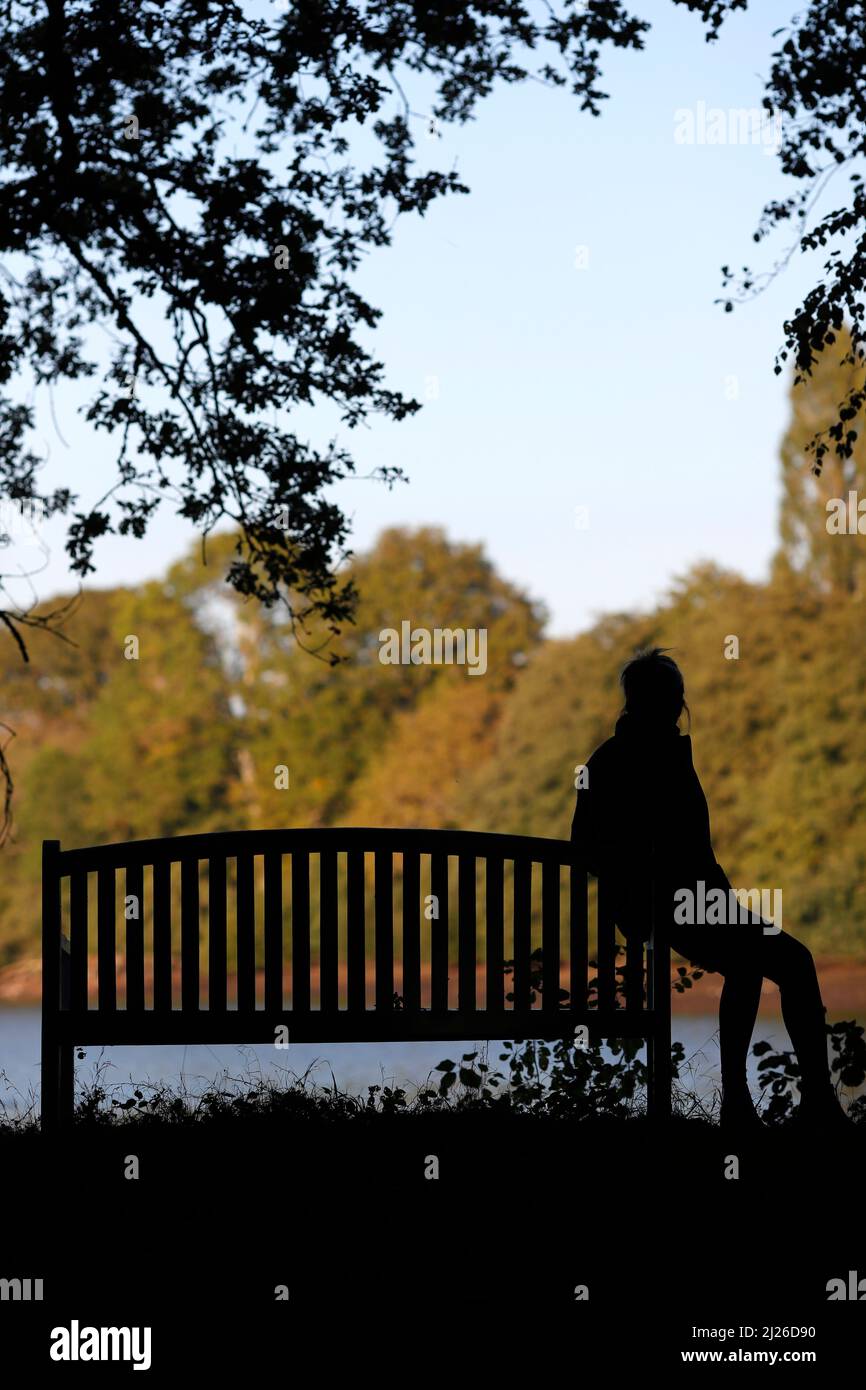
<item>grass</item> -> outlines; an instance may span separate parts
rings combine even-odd
[[[473,1125],[552,1121],[582,1125],[646,1123],[645,1068],[635,1042],[610,1039],[613,1061],[595,1044],[581,1051],[566,1043],[506,1042],[496,1061],[491,1062],[489,1046],[456,1059],[444,1058],[423,1084],[408,1089],[383,1083],[358,1094],[339,1088],[332,1072],[329,1085],[315,1079],[315,1063],[300,1075],[287,1068],[275,1078],[247,1065],[234,1075],[225,1070],[218,1079],[197,1088],[182,1078],[178,1084],[110,1081],[111,1063],[100,1053],[92,1078],[77,1094],[73,1130],[79,1136],[113,1132],[144,1134],[208,1129],[249,1133],[291,1123],[324,1129],[342,1126],[369,1128],[386,1120],[434,1122],[453,1125],[471,1118]],[[769,1132],[789,1129],[794,1110],[798,1071],[791,1053],[774,1053],[761,1042],[752,1051],[761,1058],[762,1114]],[[672,1105],[674,1122],[713,1131],[718,1128],[719,1096],[698,1094],[696,1074],[676,1042],[672,1048]],[[866,1136],[866,1114],[860,1074],[851,1064],[851,1043],[862,1046],[862,1029],[847,1023],[829,1031],[834,1046],[839,1094],[858,1130]],[[0,1140],[40,1134],[39,1099],[33,1090],[26,1096],[0,1102]]]

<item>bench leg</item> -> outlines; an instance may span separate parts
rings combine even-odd
[[[657,1053],[654,1036],[651,1032],[646,1038],[647,1060],[647,1114],[650,1119],[655,1119],[657,1114],[657,1106],[658,1096],[656,1071]]]
[[[652,902],[652,929],[646,952],[647,990],[647,1005],[653,1016],[647,1039],[647,1108],[650,1119],[663,1122],[670,1119],[672,1110],[670,945],[657,931],[655,923],[659,920],[656,889],[654,887]]]
[[[43,1132],[54,1132],[71,1124],[74,1111],[74,1047],[71,1043],[43,1042],[41,1072],[41,1125]]]
[[[658,1040],[653,1032],[647,1038],[647,1112],[650,1119],[663,1121],[671,1117],[671,1084],[670,1047],[665,1045],[664,1039]]]
[[[60,1122],[61,1127],[66,1128],[72,1124],[74,1112],[74,1046],[70,1044],[61,1044],[58,1049],[59,1076]]]
[[[60,1106],[60,1064],[59,1047],[43,1036],[41,1052],[41,1126],[44,1133],[54,1132],[58,1125]]]

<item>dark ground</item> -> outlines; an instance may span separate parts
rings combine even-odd
[[[681,1350],[814,1350],[818,1359],[799,1373],[812,1375],[861,1361],[866,1320],[865,1134],[861,1127],[843,1146],[806,1142],[787,1129],[768,1132],[756,1146],[723,1141],[716,1128],[682,1120],[659,1132],[643,1120],[591,1124],[466,1114],[189,1129],[147,1133],[111,1128],[49,1144],[38,1135],[7,1137],[0,1144],[4,1194],[2,1277],[44,1277],[43,1304],[0,1302],[2,1346],[20,1348],[54,1380],[132,1375],[130,1365],[63,1365],[48,1360],[49,1330],[75,1316],[83,1323],[153,1326],[153,1382],[171,1384],[176,1371],[238,1364],[292,1377],[299,1338],[315,1338],[321,1355],[340,1353],[340,1330],[358,1323],[374,1340],[414,1332],[416,1352],[473,1328],[502,1351],[517,1341],[540,1350],[552,1338],[576,1373],[593,1346],[611,1364],[647,1376],[680,1363]],[[854,1270],[864,1279],[862,1302],[827,1302],[827,1281]],[[691,1326],[756,1328],[751,1339],[693,1340]],[[764,1328],[815,1327],[815,1338],[764,1338]],[[727,1154],[739,1156],[740,1179],[723,1178]],[[122,1176],[130,1154],[139,1157],[139,1179]],[[423,1176],[429,1155],[438,1156],[439,1178]],[[288,1302],[275,1301],[275,1286],[288,1285]],[[588,1286],[588,1301],[575,1301],[579,1285]]]

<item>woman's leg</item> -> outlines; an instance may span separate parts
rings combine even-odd
[[[672,947],[702,968],[722,974],[725,980],[720,1003],[720,1047],[724,1098],[736,1104],[747,1097],[746,1062],[759,1002],[762,978],[770,979],[779,986],[783,1018],[796,1053],[801,1073],[801,1096],[805,1107],[839,1108],[832,1087],[828,1062],[824,1009],[813,958],[806,945],[784,932],[766,932],[762,920],[751,916],[749,923],[715,927],[684,928],[671,934]]]
[[[783,1019],[798,1058],[801,1074],[801,1096],[805,1103],[826,1099],[831,1087],[824,1008],[813,958],[808,948],[801,942],[781,931],[777,936],[765,936],[762,954],[762,967],[764,975],[779,985]]]
[[[763,976],[762,963],[759,954],[759,929],[753,925],[746,936],[746,927],[702,927],[678,927],[669,934],[671,947],[695,965],[725,977],[719,1001],[719,1050],[721,1066],[721,1106],[724,1118],[742,1116],[747,1120],[756,1118],[746,1076],[746,1063],[758,1013]]]
[[[759,1006],[763,977],[758,947],[758,930],[752,927],[748,941],[741,935],[736,935],[738,927],[681,927],[670,934],[672,948],[696,965],[725,977],[719,1007],[719,1039],[724,1113],[730,1114],[755,1113],[747,1081],[747,1060]]]
[[[750,1103],[746,1070],[748,1054],[759,1006],[763,977],[754,971],[734,969],[726,972],[719,1005],[719,1038],[723,1096],[727,1103]]]

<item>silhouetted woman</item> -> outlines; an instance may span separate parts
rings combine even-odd
[[[681,734],[677,723],[686,707],[682,674],[674,661],[657,648],[635,657],[621,673],[625,705],[612,736],[593,753],[587,765],[587,786],[578,791],[571,839],[580,845],[590,871],[608,880],[616,923],[625,936],[636,933],[644,942],[650,935],[649,886],[655,878],[665,916],[664,926],[673,949],[697,966],[724,976],[719,1012],[723,1124],[749,1129],[762,1127],[747,1086],[746,1064],[764,977],[779,985],[783,1019],[800,1063],[800,1121],[848,1126],[830,1079],[823,1005],[812,955],[804,944],[754,914],[721,925],[681,924],[689,900],[677,890],[689,889],[695,906],[714,888],[723,889],[728,903],[731,886],[712,849],[707,801],[693,765],[690,736]]]

